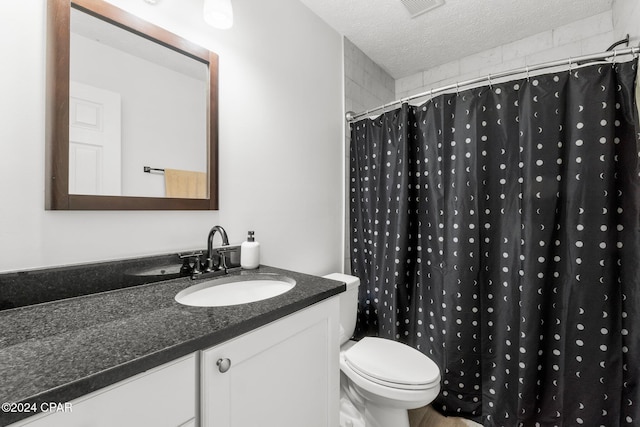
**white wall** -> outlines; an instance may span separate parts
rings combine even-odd
[[[615,40],[611,10],[603,13],[519,40],[469,56],[396,80],[396,99],[428,91],[432,89],[491,74],[536,64],[605,51]],[[621,0],[632,2],[637,0]]]
[[[340,270],[342,255],[343,181],[343,82],[341,37],[296,0],[234,0],[235,24],[231,30],[217,30],[206,26],[200,18],[201,0],[161,2],[154,8],[141,1],[120,0],[112,2],[220,54],[220,212],[69,212],[44,210],[44,0],[0,1],[0,47],[5,65],[0,69],[0,195],[0,272],[172,252],[205,245],[207,232],[212,225],[222,224],[233,242],[243,241],[247,230],[253,229],[262,245],[263,263],[304,272],[321,274]]]
[[[625,38],[628,33],[630,36],[630,46],[638,46],[640,42],[640,2],[637,0],[614,0],[613,5],[613,21],[615,37],[618,40]]]

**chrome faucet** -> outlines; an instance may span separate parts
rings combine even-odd
[[[214,271],[221,267],[226,269],[224,256],[221,257],[222,261],[217,264],[219,265],[214,265],[213,240],[216,232],[219,232],[221,237],[223,246],[228,246],[229,242],[227,234],[223,227],[216,225],[210,231],[208,235],[207,254],[206,267],[206,271]]]

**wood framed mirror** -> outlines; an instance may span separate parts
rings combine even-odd
[[[47,16],[45,162],[45,209],[50,210],[218,210],[218,55],[101,0],[47,0]],[[84,52],[99,53],[88,61],[94,72],[128,83],[133,89],[116,89],[114,93],[122,99],[115,110],[98,100],[76,105],[74,91],[85,90],[84,76],[74,61],[84,56]],[[123,46],[135,46],[146,57],[138,58],[130,52],[116,54],[146,64],[144,69],[125,77],[121,71],[133,70],[132,66],[113,65],[106,62],[113,60],[106,47],[96,45],[111,37],[106,35],[78,36],[72,30],[73,26],[92,29],[103,26],[109,32],[120,32],[133,39],[118,42]],[[200,188],[203,182],[206,189],[197,194],[169,192],[169,174],[165,172],[197,174]],[[104,147],[85,149],[86,128],[104,129],[118,113],[122,115],[112,132],[95,138],[107,142],[110,155]],[[143,93],[144,104],[132,101],[131,91]],[[109,84],[91,84],[92,97]],[[161,69],[159,76],[149,77],[154,60]],[[151,58],[155,51],[164,51],[162,59]],[[111,142],[111,134],[120,134],[117,145]],[[173,134],[169,141],[160,141],[164,134]],[[194,99],[184,100],[187,92],[194,93]],[[80,24],[72,24],[75,15],[80,16]],[[168,102],[160,106],[154,96]],[[159,94],[164,87],[174,92]],[[187,77],[177,76],[177,71],[184,71]],[[175,60],[187,65],[169,65]],[[146,119],[154,117],[159,120],[156,124]],[[80,131],[73,129],[76,122],[80,124]],[[144,153],[136,157],[124,153]],[[111,117],[104,111],[117,111]],[[116,183],[107,184],[113,177]]]

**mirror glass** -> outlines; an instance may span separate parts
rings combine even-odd
[[[69,145],[69,194],[122,196],[167,197],[178,192],[177,197],[207,198],[207,104],[208,68],[206,64],[76,9],[71,9],[70,60]],[[198,188],[190,195],[189,189],[169,188],[181,184],[169,182],[170,177],[164,174],[165,169],[184,171],[184,180],[193,176]]]
[[[47,0],[47,83],[45,140],[46,154],[46,177],[45,208],[50,210],[218,210],[218,57],[215,53],[128,13],[103,0]]]

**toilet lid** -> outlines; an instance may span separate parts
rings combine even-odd
[[[344,355],[345,360],[352,369],[363,376],[375,382],[395,387],[408,388],[427,388],[433,384],[440,381],[440,372],[438,367],[434,362],[421,352],[405,344],[387,339],[371,337],[365,337],[346,351]]]

